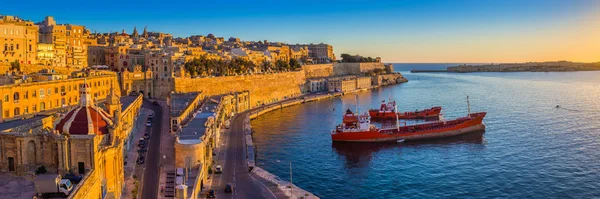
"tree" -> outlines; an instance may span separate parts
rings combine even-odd
[[[14,71],[20,71],[20,64],[19,62],[15,60],[15,61],[10,63],[10,67],[9,70]]]
[[[275,64],[276,66],[278,71],[285,71],[290,69],[290,67],[289,63],[284,61],[285,60],[277,60]]]
[[[291,69],[295,70],[301,67],[301,66],[297,60],[293,58],[292,57],[289,61],[289,65],[291,68]]]

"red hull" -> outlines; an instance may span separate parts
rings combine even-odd
[[[433,107],[429,109],[420,110],[415,112],[410,112],[396,113],[392,111],[383,112],[379,110],[375,109],[373,109],[369,110],[369,114],[372,119],[376,119],[380,120],[385,119],[420,119],[435,118],[439,117],[440,113],[442,109],[441,107]]]
[[[383,129],[372,128],[366,131],[354,132],[342,132],[340,128],[333,132],[331,136],[333,141],[348,142],[391,142],[399,140],[411,140],[434,139],[459,135],[477,131],[485,130],[485,126],[482,122],[486,114],[485,112],[484,112],[470,114],[470,116],[448,121],[442,121],[431,123],[408,126],[404,126],[399,128]]]

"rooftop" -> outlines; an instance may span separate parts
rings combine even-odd
[[[215,115],[215,111],[220,101],[220,97],[213,97],[208,100],[202,108],[201,112],[195,115],[193,119],[186,125],[182,129],[179,135],[179,140],[189,140],[198,139],[202,137],[205,133],[206,129],[205,125],[208,120],[208,118]]]
[[[14,128],[20,126],[36,121],[41,120],[46,117],[49,117],[45,115],[36,115],[36,116],[29,118],[25,119],[11,120],[13,121],[4,122],[0,123],[0,131],[4,131],[8,129]]]
[[[122,111],[123,111],[129,107],[137,98],[139,96],[135,95],[127,95],[129,96],[124,96],[120,98],[120,101],[122,105]]]
[[[192,92],[194,93],[189,93],[171,94],[171,116],[172,116],[176,117],[180,115],[182,111],[186,109],[191,101],[197,96],[199,95],[199,92]]]

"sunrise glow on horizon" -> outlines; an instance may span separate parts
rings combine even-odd
[[[559,0],[501,1],[484,0],[454,1],[414,1],[410,0],[394,1],[374,1],[367,4],[362,1],[333,1],[323,2],[310,0],[287,2],[249,2],[245,1],[215,2],[186,2],[186,8],[178,9],[174,7],[166,9],[153,3],[118,2],[119,6],[94,6],[87,2],[67,2],[52,4],[35,3],[31,4],[15,1],[3,2],[4,6],[0,7],[0,14],[13,15],[39,22],[47,15],[53,16],[60,22],[85,25],[90,30],[100,32],[132,31],[134,26],[140,29],[147,25],[149,30],[170,33],[177,37],[213,34],[225,37],[238,37],[244,40],[265,40],[289,43],[327,43],[335,46],[334,52],[338,57],[343,53],[358,54],[382,58],[383,62],[392,63],[504,63],[564,60],[578,62],[600,62],[600,1],[588,0],[566,1]],[[67,11],[62,8],[67,4],[72,5]]]

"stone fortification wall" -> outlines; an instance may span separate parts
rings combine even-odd
[[[297,96],[306,90],[305,85],[306,80],[304,71],[303,71],[246,76],[233,76],[206,78],[174,78],[174,91],[180,93],[197,92],[201,92],[206,96],[219,95],[239,91],[250,91],[250,106],[254,107],[261,103],[268,103],[277,100],[281,100],[287,97]]]
[[[380,69],[384,70],[385,68],[384,64],[382,63],[334,63],[333,66],[334,75],[338,76],[347,75],[357,75],[361,74],[365,72],[371,71],[376,69]]]
[[[24,74],[36,73],[44,69],[49,69],[53,70],[57,73],[62,74],[69,75],[73,72],[82,70],[80,69],[63,67],[55,66],[46,66],[27,64],[20,64],[20,69]],[[10,64],[8,63],[2,63],[4,64],[0,64],[0,74],[5,74],[10,71]]]
[[[332,64],[326,64],[306,65],[302,67],[302,68],[305,73],[306,78],[318,78],[336,76],[355,75],[359,75],[365,72],[371,71],[377,69],[385,69],[384,63],[334,63]]]
[[[306,78],[314,78],[327,77],[334,76],[333,65],[334,64],[316,64],[314,65],[308,65],[302,66],[302,68],[305,73]]]

